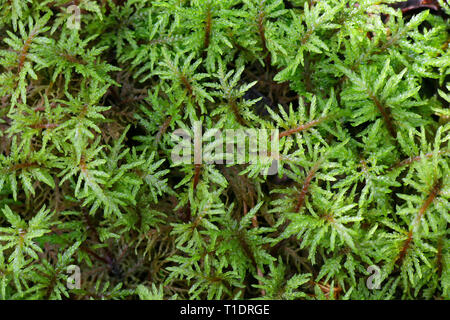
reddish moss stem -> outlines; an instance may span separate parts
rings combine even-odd
[[[283,137],[291,135],[301,131],[306,130],[317,125],[321,123],[325,120],[328,119],[328,116],[327,116],[317,119],[313,120],[307,123],[301,125],[295,128],[290,129],[282,132],[279,134],[279,139],[281,139]]]
[[[195,191],[199,182],[200,177],[201,165],[202,164],[195,164],[193,186],[194,191]]]
[[[246,122],[240,113],[235,99],[232,99],[229,103],[236,120],[241,126],[246,126]]]
[[[409,230],[407,238],[404,243],[396,260],[396,263],[400,266],[410,246],[413,239],[413,235],[415,228],[419,226],[423,216],[428,208],[436,197],[441,187],[441,182],[439,179],[434,185],[431,190],[427,198],[419,210],[419,211],[412,223]]]
[[[38,26],[36,26],[31,32],[24,44],[21,51],[20,50],[18,69],[18,74],[20,74],[21,70],[22,70],[29,50],[32,42],[37,33],[38,29]]]
[[[195,95],[193,94],[193,90],[191,85],[189,81],[185,75],[180,73],[179,76],[180,80],[183,84],[188,92],[189,96],[193,97],[191,96]]]
[[[26,169],[32,167],[38,166],[39,165],[35,162],[30,162],[32,163],[27,163],[17,164],[8,168],[8,172],[9,170],[10,172],[19,170]]]
[[[369,92],[369,96],[374,103],[383,118],[387,128],[389,132],[394,139],[396,139],[397,135],[396,131],[391,120],[391,117],[389,112],[382,104],[376,96]]]
[[[212,16],[211,3],[208,3],[207,12],[206,10],[205,29],[204,48],[205,52],[208,48],[210,43],[210,39],[212,27]]]
[[[261,7],[260,10],[258,14],[257,19],[258,30],[262,45],[263,49],[263,52],[265,56],[266,67],[267,67],[271,65],[271,56],[269,51],[267,47],[267,42],[265,34],[265,28],[264,24],[265,18],[265,12],[264,12]]]
[[[155,138],[156,143],[159,143],[160,140],[167,130],[171,122],[172,118],[172,116],[168,116],[167,118],[161,126],[156,136],[156,140]]]
[[[423,157],[425,158],[430,158],[432,157],[434,153],[431,152],[426,154],[422,157],[420,156],[411,157],[401,161],[391,167],[389,170],[393,170],[393,169],[405,166],[417,161],[420,161]],[[439,155],[444,154],[449,151],[440,150],[436,153]]]
[[[311,169],[306,178],[303,184],[303,186],[301,190],[295,210],[295,212],[299,212],[300,208],[303,206],[305,198],[312,180],[314,178],[315,174],[319,168],[321,161],[318,161]]]
[[[60,124],[50,123],[37,123],[39,124],[34,124],[27,126],[34,129],[53,129],[58,127],[59,125]]]
[[[437,253],[436,258],[437,264],[437,268],[438,276],[440,277],[442,273],[442,257],[443,241],[441,237],[438,242]]]

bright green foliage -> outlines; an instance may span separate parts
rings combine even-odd
[[[209,0],[179,0],[75,1],[32,1],[0,1],[0,299],[450,299],[450,224],[449,20],[450,8],[447,1],[439,0],[439,12],[426,10],[403,13],[392,5],[401,1]],[[238,142],[249,142],[243,129],[273,130],[266,140],[278,138],[269,155],[256,161],[218,163],[220,156],[233,156],[228,149],[204,158],[202,163],[176,163],[171,155],[182,143],[171,133],[180,128],[194,136],[197,124],[201,124],[203,151],[217,151],[216,133],[239,129]],[[73,288],[72,271],[80,270],[80,287]],[[377,270],[379,288],[370,285],[371,270]],[[277,175],[263,175],[277,161]],[[195,142],[183,140],[187,148]]]

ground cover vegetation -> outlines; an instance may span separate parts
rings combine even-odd
[[[445,1],[261,0],[0,0],[0,299],[450,299],[449,180],[450,99],[449,3]],[[199,120],[203,130],[278,129],[278,150],[278,174],[263,175],[275,159],[250,163],[175,163],[170,156],[177,143],[171,133],[180,128],[190,132]],[[210,136],[203,135],[203,146],[214,144]]]

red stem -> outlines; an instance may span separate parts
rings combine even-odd
[[[311,182],[315,174],[319,168],[321,161],[318,161],[312,168],[308,174],[305,180],[299,196],[298,198],[298,202],[295,209],[295,212],[299,212],[300,208],[303,206],[305,198],[309,188]]]
[[[260,38],[262,43],[263,51],[266,56],[265,58],[266,66],[267,67],[271,65],[271,56],[269,51],[267,47],[265,33],[264,21],[265,19],[265,12],[264,12],[261,7],[257,17],[258,29]]]
[[[401,249],[398,257],[396,261],[398,265],[401,265],[406,254],[411,244],[413,237],[414,227],[419,225],[423,216],[428,208],[431,204],[439,192],[441,186],[441,182],[439,179],[434,185],[430,193],[420,209],[417,215],[413,221],[410,227],[407,238],[404,243]]]
[[[208,6],[206,14],[205,27],[205,33],[204,46],[204,50],[207,50],[209,46],[210,42],[210,38],[212,26],[212,20],[211,3],[208,3]]]
[[[306,130],[321,123],[325,120],[328,119],[328,116],[325,116],[318,119],[313,120],[307,123],[301,125],[295,128],[284,131],[279,134],[279,139],[283,138],[282,137],[291,135],[301,131]]]
[[[371,93],[369,93],[369,97],[370,97],[381,114],[391,135],[395,140],[397,135],[391,120],[390,117],[389,111],[383,106],[376,96],[375,96]]]

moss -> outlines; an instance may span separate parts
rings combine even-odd
[[[44,1],[0,1],[0,298],[8,299],[449,299],[449,111],[449,6],[443,1],[430,1],[425,6],[415,1],[290,1],[272,0]],[[233,140],[241,149],[223,149],[222,139],[234,133]],[[184,162],[177,161],[175,151],[188,150],[197,147]],[[242,149],[256,147],[242,157],[235,158]]]

